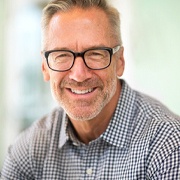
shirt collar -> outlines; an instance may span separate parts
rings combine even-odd
[[[106,131],[99,137],[105,140],[107,142],[115,146],[122,147],[127,147],[129,144],[131,139],[133,128],[133,118],[135,115],[135,93],[127,84],[124,80],[120,80],[122,85],[122,88],[118,103],[114,114]],[[79,143],[79,142],[75,140],[77,139],[72,137],[73,133],[70,132],[72,129],[69,123],[68,117],[67,116],[65,112],[64,112],[61,126],[59,142],[59,148],[63,148],[62,147],[67,141],[71,139],[74,143],[76,145],[80,144]]]
[[[69,120],[69,119],[66,113],[65,112],[64,110],[63,112],[62,121],[60,131],[59,142],[59,146],[57,147],[62,148],[68,140],[71,140],[74,145],[79,146],[81,144],[76,137],[75,134],[74,130],[70,121]]]
[[[59,143],[59,148],[62,148],[69,138],[67,131],[68,123],[68,118],[64,110],[63,112],[62,121],[60,130]]]

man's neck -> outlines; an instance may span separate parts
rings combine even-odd
[[[117,105],[119,98],[121,90],[121,86],[119,82],[120,82],[119,80],[118,85],[115,94],[110,101],[104,108],[100,113],[98,116],[91,120],[83,121],[79,121],[70,119],[71,122],[73,126],[78,139],[82,142],[86,144],[89,144],[89,142],[96,139],[106,130],[113,115]]]

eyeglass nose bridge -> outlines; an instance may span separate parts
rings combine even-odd
[[[74,51],[73,56],[74,54],[74,61],[77,57],[81,57],[85,62],[84,56],[85,52],[77,52],[75,53]]]
[[[73,66],[77,57],[81,57],[82,58],[84,63],[86,66],[87,67],[89,68],[85,60],[84,56],[85,52],[75,52],[77,53],[73,52],[74,57]]]

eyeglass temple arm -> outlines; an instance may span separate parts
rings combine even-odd
[[[112,47],[113,53],[114,55],[121,47],[119,44],[118,46],[117,46],[113,48]]]

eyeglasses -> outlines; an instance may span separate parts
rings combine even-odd
[[[49,68],[54,71],[62,72],[70,70],[73,67],[76,57],[82,57],[83,60],[86,66],[90,69],[95,70],[99,70],[107,68],[111,63],[112,55],[116,53],[121,47],[122,46],[118,45],[113,48],[105,47],[101,47],[89,49],[82,52],[75,52],[68,50],[53,50],[44,52],[44,55],[45,57]]]

